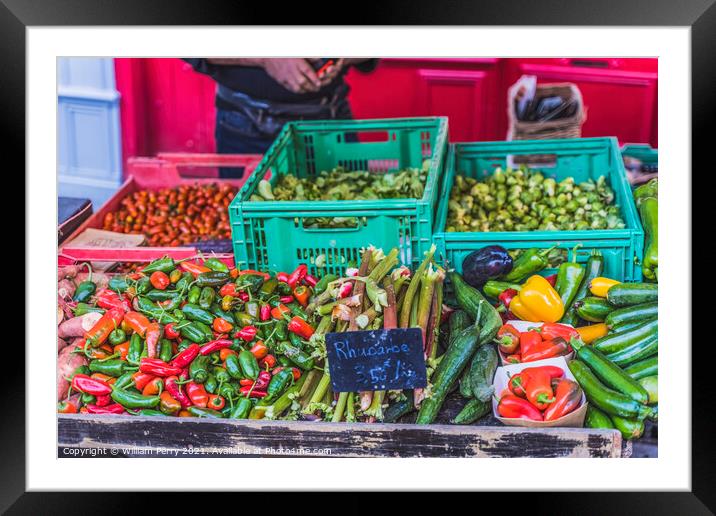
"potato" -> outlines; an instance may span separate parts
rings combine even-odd
[[[89,364],[87,359],[82,353],[72,353],[76,346],[70,345],[63,348],[60,352],[57,359],[57,399],[58,401],[66,397],[70,384],[65,378],[70,376],[78,367]]]

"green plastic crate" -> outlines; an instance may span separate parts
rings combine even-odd
[[[236,266],[261,270],[288,271],[303,263],[307,264],[311,273],[342,273],[350,261],[360,261],[360,249],[371,244],[386,251],[399,246],[401,262],[416,265],[432,242],[432,232],[438,201],[438,187],[447,153],[448,121],[443,117],[337,121],[305,121],[288,123],[229,206]],[[274,184],[281,175],[292,173],[302,178],[341,166],[348,170],[366,170],[376,173],[386,173],[408,167],[421,167],[425,160],[431,160],[422,199],[402,199],[347,201],[300,201],[274,202],[248,201],[262,179],[267,179]],[[357,222],[356,227],[319,229],[304,227],[304,221],[313,217],[348,217]],[[325,266],[317,268],[314,261],[319,256],[325,257]]]
[[[623,157],[629,157],[637,159],[642,162],[643,168],[652,169],[658,169],[658,149],[654,149],[648,144],[625,144],[621,149],[621,153]]]
[[[605,261],[604,275],[622,281],[640,281],[642,277],[640,263],[643,256],[644,235],[615,138],[584,138],[557,140],[462,143],[451,145],[442,187],[441,200],[437,217],[434,238],[439,254],[448,261],[450,266],[461,272],[463,259],[471,252],[489,245],[500,245],[508,249],[547,248],[555,245],[570,251],[578,244],[582,244],[577,253],[579,262],[586,262],[593,249],[600,251]],[[449,195],[456,172],[472,177],[488,177],[497,166],[504,168],[514,156],[545,155],[552,161],[551,166],[535,164],[534,168],[559,181],[571,175],[578,183],[604,174],[614,191],[626,227],[622,229],[565,231],[497,232],[445,232]]]

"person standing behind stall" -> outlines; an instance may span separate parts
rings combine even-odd
[[[294,120],[351,119],[352,114],[347,98],[349,88],[343,78],[352,66],[365,73],[371,72],[377,64],[377,59],[350,58],[185,58],[196,71],[211,76],[217,83],[216,102],[217,111],[215,132],[217,153],[262,154],[266,152],[286,122]],[[220,177],[242,177],[243,169],[221,168]]]

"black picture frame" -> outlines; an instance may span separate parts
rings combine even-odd
[[[340,16],[335,3],[313,2],[309,4],[245,3],[217,0],[210,3],[187,0],[168,2],[153,0],[0,0],[0,42],[3,77],[0,86],[3,118],[1,142],[6,155],[19,156],[17,167],[24,167],[24,154],[16,151],[23,147],[25,135],[25,28],[34,26],[91,25],[207,25],[295,24],[300,20],[308,24],[395,25],[501,25],[534,26],[542,25],[691,26],[692,60],[692,153],[694,166],[708,170],[708,143],[710,121],[716,111],[716,58],[716,0],[696,0],[677,2],[670,0],[592,0],[588,2],[570,2],[550,0],[529,3],[517,0],[483,2],[462,0],[449,2],[422,1],[408,3],[383,1],[378,8],[362,6]],[[708,376],[709,360],[696,360],[692,365],[692,491],[687,493],[618,493],[608,497],[601,493],[567,493],[549,496],[532,494],[513,497],[515,507],[522,503],[551,503],[541,513],[551,514],[570,513],[586,514],[623,513],[658,514],[709,514],[716,509],[716,477],[713,458],[713,386],[699,383]],[[12,403],[12,418],[4,418],[0,435],[3,451],[0,467],[0,510],[15,514],[80,513],[119,512],[119,496],[113,496],[108,508],[106,493],[72,495],[55,493],[25,493],[25,458],[24,353],[3,373],[5,399]],[[136,509],[146,509],[144,497],[120,497]],[[156,501],[168,500],[170,496],[159,496]],[[82,489],[81,478],[76,487]]]

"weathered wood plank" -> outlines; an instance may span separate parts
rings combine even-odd
[[[135,456],[158,447],[174,450],[181,456],[258,456],[416,457],[621,457],[622,439],[618,431],[580,428],[547,428],[543,429],[497,426],[474,426],[346,423],[331,423],[295,421],[239,420],[217,420],[190,418],[136,417],[74,414],[58,416],[58,448],[112,448],[127,449],[126,456]]]

